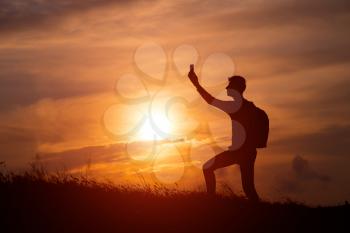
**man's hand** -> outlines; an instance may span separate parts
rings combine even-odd
[[[190,80],[196,87],[200,85],[199,84],[198,78],[194,71],[192,69],[188,74],[188,76]]]
[[[188,76],[190,80],[196,88],[199,93],[204,100],[209,104],[213,104],[213,101],[216,99],[208,93],[199,83],[198,78],[195,72],[194,71],[194,66],[192,63],[190,66],[190,73],[189,71]]]

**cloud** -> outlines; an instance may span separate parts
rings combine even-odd
[[[349,126],[350,109],[348,106],[349,92],[347,88],[350,84],[348,77],[349,75],[345,65],[334,67],[325,67],[318,69],[297,73],[293,73],[278,79],[273,78],[269,80],[259,80],[252,82],[253,87],[248,86],[248,91],[255,93],[252,99],[254,100],[258,97],[263,98],[258,103],[269,113],[271,126],[269,145],[269,150],[281,154],[292,154],[299,153],[326,156],[338,155],[343,156],[348,155],[350,151],[347,146],[350,137]]]
[[[308,160],[298,155],[296,155],[292,160],[290,165],[291,170],[281,176],[277,179],[276,184],[277,188],[275,189],[282,191],[285,195],[306,193],[311,193],[313,189],[318,190],[323,185],[331,180],[329,176],[320,173],[313,168]]]
[[[348,100],[350,96],[347,87],[350,83],[348,77],[350,75],[346,69],[347,65],[342,65],[334,68],[330,67],[325,67],[315,70],[293,74],[284,77],[279,75],[279,78],[266,81],[261,80],[261,84],[265,84],[269,88],[275,89],[273,93],[265,92],[266,98],[271,105],[281,110],[288,111],[291,120],[297,121],[307,117],[317,118],[323,123],[325,118],[329,118],[331,121],[327,123],[333,123],[342,122],[341,118],[346,119],[350,117],[350,110],[347,106]]]
[[[70,0],[66,1],[54,0],[46,0],[42,1],[34,0],[4,0],[0,2],[0,31],[9,32],[19,30],[30,30],[42,28],[58,27],[55,25],[65,18],[73,14],[85,12],[91,10],[96,10],[102,8],[113,6],[119,6],[119,7],[132,5],[136,1],[116,0]]]
[[[350,125],[332,125],[334,126],[329,126],[318,131],[309,133],[301,133],[297,135],[292,136],[288,136],[282,139],[278,139],[272,143],[271,147],[277,148],[278,151],[285,154],[297,152],[310,155],[327,156],[347,156],[350,154],[350,150],[348,146],[350,139]]]
[[[330,179],[328,176],[321,174],[315,171],[310,165],[309,161],[305,159],[298,155],[294,157],[294,158],[292,161],[292,167],[293,171],[296,176],[297,179],[306,180],[310,180],[315,179],[321,181],[329,181]]]
[[[123,162],[128,160],[124,153],[125,145],[124,143],[117,143],[115,144],[106,145],[100,146],[88,146],[76,149],[66,150],[61,152],[51,153],[44,153],[40,154],[41,158],[41,162],[45,165],[46,168],[52,171],[56,169],[65,168],[69,170],[79,168],[86,166],[90,161],[93,166],[93,164],[104,163],[108,164],[117,163]]]
[[[102,115],[109,105],[113,103],[114,99],[113,92],[109,95],[105,94],[101,94],[60,99],[43,99],[33,104],[23,107],[15,108],[0,115],[0,142],[1,160],[5,160],[9,167],[23,167],[34,157],[36,153],[50,153],[62,151],[94,145],[102,145],[111,143],[100,124]]]
[[[249,1],[245,2],[237,1],[229,3],[229,1],[226,2],[233,11],[225,11],[221,14],[216,14],[215,19],[226,26],[230,26],[236,28],[242,28],[246,29],[257,28],[266,28],[295,25],[300,25],[300,26],[311,23],[315,23],[323,21],[327,21],[327,19],[335,19],[344,15],[349,16],[350,12],[350,4],[347,0],[333,1],[326,0],[302,1],[275,1],[277,0],[266,3],[261,1]]]
[[[13,126],[0,126],[0,161],[4,161],[11,168],[17,168],[21,167],[26,163],[33,157],[36,152],[37,146],[37,142],[35,134],[33,131],[24,128]]]
[[[81,81],[77,81],[72,78],[65,77],[61,79],[59,78],[54,78],[55,74],[49,74],[46,76],[43,74],[32,74],[28,72],[13,70],[7,73],[4,69],[0,75],[0,111],[8,111],[21,106],[27,106],[46,98],[57,99],[63,99],[63,98],[83,96],[106,92],[110,90],[110,85],[97,85],[92,81],[87,80]],[[53,79],[47,79],[52,75]]]
[[[350,96],[350,92],[348,91],[348,87],[350,84],[347,73],[343,74],[329,70],[330,71],[322,75],[314,74],[309,75],[309,79],[314,79],[316,83],[311,83],[306,80],[297,85],[294,85],[294,90],[291,90],[295,96],[301,95],[304,98],[298,98],[294,97],[293,100],[286,100],[282,98],[276,101],[274,104],[280,108],[288,109],[294,112],[294,117],[301,117],[304,115],[320,118],[319,119],[332,116],[333,117],[340,116],[345,119],[350,117],[350,108],[347,107]],[[335,120],[334,125],[339,121]]]
[[[0,111],[7,111],[20,106],[26,106],[45,98],[58,99],[90,95],[106,92],[113,92],[113,86],[119,71],[128,67],[127,60],[120,57],[126,57],[124,48],[97,48],[93,46],[89,47],[73,47],[68,45],[66,46],[60,46],[48,47],[0,49]]]
[[[0,144],[4,144],[16,142],[17,143],[24,143],[28,144],[35,143],[35,138],[33,134],[28,130],[22,128],[7,126],[1,126],[0,129]]]

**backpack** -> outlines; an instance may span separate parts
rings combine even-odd
[[[269,120],[268,116],[265,111],[255,106],[255,113],[253,125],[254,133],[254,137],[255,147],[258,148],[265,148],[267,145],[268,138],[269,132]]]

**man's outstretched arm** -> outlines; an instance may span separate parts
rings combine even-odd
[[[220,100],[215,98],[202,87],[199,83],[198,78],[194,71],[192,69],[188,74],[188,76],[190,80],[196,88],[199,93],[202,97],[207,103],[220,109],[225,112],[229,113],[232,112],[233,101],[226,101]]]
[[[199,93],[205,101],[209,104],[213,104],[214,100],[216,100],[213,96],[204,89],[199,83],[198,78],[194,71],[190,71],[188,75],[188,76],[190,80],[196,88]]]

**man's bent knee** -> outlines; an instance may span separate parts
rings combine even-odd
[[[203,173],[206,174],[211,173],[212,172],[212,168],[211,170],[210,168],[203,165],[202,168]]]
[[[202,169],[204,173],[209,173],[213,172],[212,164],[211,161],[207,161],[207,162],[203,164]]]
[[[203,164],[202,168],[203,172],[209,173],[207,172],[213,172],[215,170],[214,167],[214,162],[215,158],[211,158],[213,159],[210,159]]]

